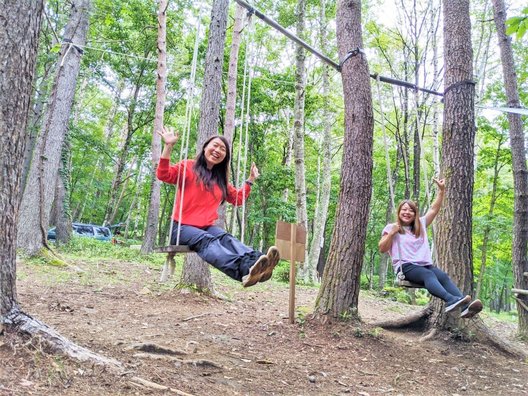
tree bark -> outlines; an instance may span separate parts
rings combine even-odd
[[[237,89],[238,65],[240,44],[242,35],[241,35],[244,25],[246,10],[237,3],[235,7],[235,22],[233,28],[230,53],[228,75],[228,83],[226,101],[226,108],[224,132],[224,137],[232,144],[235,132],[236,109]]]
[[[5,318],[8,313],[18,308],[16,292],[16,247],[17,223],[19,212],[19,202],[21,191],[22,160],[25,147],[25,136],[34,75],[43,4],[42,0],[24,0],[15,2],[8,0],[0,0],[0,7],[0,76],[0,141],[2,149],[0,156],[0,167],[2,174],[0,178],[0,239],[2,247],[0,255],[0,321],[5,324]]]
[[[324,237],[325,227],[328,215],[331,187],[331,173],[332,155],[331,132],[332,128],[331,117],[329,106],[329,73],[328,66],[323,65],[322,76],[322,91],[321,95],[323,100],[322,119],[323,126],[322,149],[322,175],[319,189],[320,193],[316,208],[314,219],[314,228],[312,241],[307,261],[307,270],[305,276],[305,281],[309,282],[317,279],[317,266],[324,242]],[[320,10],[320,30],[319,34],[320,38],[321,48],[327,48],[328,43],[326,31],[327,30],[326,11],[325,1],[322,0]]]
[[[72,3],[71,16],[65,30],[63,47],[56,68],[56,76],[44,124],[43,130],[38,139],[20,209],[20,215],[18,227],[18,247],[32,255],[37,253],[40,249],[47,245],[46,239],[60,159],[62,144],[68,128],[68,122],[72,108],[77,77],[79,72],[82,50],[75,45],[84,46],[86,39],[88,28],[90,0],[77,0]]]
[[[303,225],[308,231],[308,224],[306,202],[305,160],[304,135],[304,130],[306,83],[306,68],[305,64],[306,54],[304,49],[301,45],[296,44],[295,98],[294,103],[294,143],[293,147],[294,151],[295,177],[296,213],[297,223]],[[305,34],[305,21],[306,5],[305,0],[297,0],[296,18],[297,16],[296,32],[297,36],[303,39]],[[305,264],[298,275],[303,278],[309,278],[316,268],[308,268]]]
[[[528,175],[522,117],[518,114],[508,113],[507,116],[510,128],[510,142],[512,154],[514,185],[514,220],[513,231],[512,262],[516,288],[528,290],[528,278],[522,275],[528,271]],[[495,22],[498,35],[505,89],[508,100],[508,107],[521,108],[519,97],[515,65],[510,37],[506,35],[505,30],[506,11],[503,0],[493,0]],[[521,336],[528,337],[528,310],[524,308],[521,303],[528,306],[528,295],[517,295],[519,300],[517,305],[518,315],[518,331]]]
[[[221,97],[222,74],[224,59],[224,49],[226,33],[229,0],[214,0],[212,7],[208,43],[205,62],[204,80],[200,109],[200,115],[197,147],[200,151],[203,144],[209,137],[217,134],[219,122]],[[200,259],[195,253],[187,254],[184,263],[182,275],[182,282],[186,285],[195,285],[199,290],[212,292],[213,288],[210,271],[207,263]]]
[[[357,312],[361,269],[365,251],[366,227],[368,220],[368,209],[371,197],[372,179],[373,113],[369,72],[367,60],[360,53],[345,62],[342,69],[342,75],[345,111],[345,126],[341,182],[335,225],[328,259],[324,272],[322,283],[316,303],[316,313],[331,318],[356,316]],[[361,0],[339,0],[337,7],[337,39],[340,59],[344,59],[350,49],[363,47],[361,23]]]
[[[475,88],[473,79],[471,32],[471,26],[468,0],[444,0],[444,65],[445,96],[441,168],[442,176],[446,181],[446,190],[444,204],[437,218],[435,239],[439,260],[439,267],[443,268],[464,294],[472,294],[473,289],[472,254],[472,203],[474,172],[474,147],[475,131],[474,98]],[[459,324],[462,320],[454,315],[448,315],[443,312],[443,303],[438,299],[433,299],[434,312],[431,317],[433,325],[442,328],[456,327],[463,328]]]
[[[147,217],[147,222],[141,250],[141,254],[146,254],[151,252],[155,246],[159,219],[160,199],[161,183],[156,176],[156,170],[160,159],[161,151],[161,138],[157,132],[162,132],[166,93],[167,71],[166,34],[166,13],[168,5],[168,0],[159,0],[158,21],[158,38],[157,42],[158,56],[157,81],[156,84],[156,103],[154,125],[152,137],[151,156],[152,165],[150,177],[151,179],[150,198]]]
[[[56,234],[56,242],[65,244],[69,242],[72,234],[72,220],[70,211],[69,198],[70,160],[69,162],[71,149],[68,138],[67,136],[62,148],[58,175],[56,185],[54,203]]]

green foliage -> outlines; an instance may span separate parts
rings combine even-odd
[[[281,260],[277,265],[274,270],[273,275],[273,279],[284,283],[289,283],[290,273],[290,265],[289,261]]]
[[[506,34],[513,35],[511,34],[516,34],[517,39],[521,39],[525,34],[528,27],[528,6],[521,11],[521,15],[517,16],[513,16],[506,21]]]
[[[370,290],[370,277],[363,273],[361,274],[360,283],[360,288],[363,290]],[[374,275],[372,280],[372,284],[374,288],[378,288],[377,287],[379,283],[379,275]]]

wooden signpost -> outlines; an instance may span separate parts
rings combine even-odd
[[[290,260],[290,271],[289,316],[290,323],[294,323],[295,319],[295,292],[296,266],[296,261],[301,262],[305,260],[306,231],[304,226],[280,221],[277,221],[276,226],[276,236],[275,245],[278,249],[280,253],[281,259]]]

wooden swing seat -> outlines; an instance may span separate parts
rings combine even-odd
[[[152,250],[156,253],[187,253],[193,251],[186,245],[167,245],[169,246],[164,246],[155,248]]]
[[[156,253],[166,253],[167,255],[160,278],[160,282],[167,282],[168,278],[173,276],[175,269],[175,265],[174,256],[178,253],[188,253],[193,251],[186,245],[170,245],[168,246],[158,247],[152,250]]]
[[[412,288],[423,288],[424,286],[423,284],[419,284],[410,282],[411,281],[404,280],[397,278],[397,285],[401,287]]]

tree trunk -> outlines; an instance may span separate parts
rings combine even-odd
[[[60,165],[56,185],[54,203],[56,234],[56,242],[65,244],[70,241],[72,233],[72,222],[70,210],[69,199],[70,162],[70,156],[71,148],[67,135],[61,152]]]
[[[246,9],[236,3],[235,23],[233,27],[228,74],[228,83],[226,101],[226,110],[225,119],[224,136],[232,145],[235,129],[236,109],[237,89],[238,65],[241,36],[244,24]]]
[[[316,303],[316,313],[328,317],[348,317],[357,315],[358,300],[360,285],[360,275],[365,251],[366,227],[368,220],[368,209],[371,197],[372,172],[373,120],[372,100],[367,59],[360,54],[351,58],[343,64],[342,75],[345,111],[345,127],[340,189],[335,225],[328,259],[324,272],[322,283]],[[344,59],[350,49],[363,48],[361,24],[361,0],[339,0],[337,7],[337,39],[340,59]]]
[[[297,223],[303,225],[307,231],[308,229],[306,198],[305,163],[304,134],[304,130],[306,82],[306,69],[305,64],[306,54],[304,48],[300,45],[296,43],[296,57],[295,88],[296,94],[294,104],[294,145],[295,183],[296,205],[296,215]],[[296,15],[297,19],[296,30],[297,36],[303,39],[305,34],[305,19],[306,7],[305,0],[298,0],[297,3]],[[308,268],[305,264],[298,275],[302,278],[309,278],[312,272],[316,268]]]
[[[152,251],[156,242],[156,237],[159,219],[160,197],[161,182],[156,178],[156,170],[160,159],[161,151],[161,138],[157,132],[162,132],[166,92],[167,72],[166,33],[166,13],[168,5],[168,0],[159,0],[158,21],[158,39],[157,43],[158,53],[158,61],[156,91],[156,105],[151,151],[152,158],[150,198],[147,217],[147,222],[144,239],[141,248],[141,253],[146,254]]]
[[[18,209],[21,188],[22,158],[24,151],[26,129],[34,75],[38,41],[43,6],[42,1],[28,0],[15,2],[7,0],[0,0],[0,64],[0,139],[2,150],[0,157],[0,167],[2,174],[0,181],[0,239],[2,247],[0,258],[0,321],[5,324],[5,317],[10,311],[18,309],[16,290],[16,244]]]
[[[318,200],[314,218],[314,228],[312,241],[307,261],[307,270],[305,276],[305,281],[309,282],[317,279],[317,266],[324,242],[324,232],[327,219],[331,188],[331,175],[332,153],[331,134],[332,126],[329,108],[329,73],[328,66],[323,65],[322,76],[322,91],[321,95],[323,100],[322,119],[323,126],[322,149],[323,165],[321,181],[319,191],[321,192]],[[320,9],[320,30],[319,34],[321,43],[321,48],[327,48],[328,43],[326,31],[327,27],[325,1],[323,0]]]
[[[44,113],[45,103],[48,97],[48,94],[50,82],[50,74],[52,67],[51,61],[50,65],[46,68],[35,94],[34,103],[26,137],[27,140],[24,154],[22,180],[22,194],[25,187],[26,179],[30,169],[33,153],[37,140],[39,128],[42,126],[42,117]]]
[[[528,290],[528,276],[524,276],[528,271],[528,172],[526,162],[526,156],[522,118],[519,114],[508,113],[507,116],[510,128],[510,141],[512,153],[512,157],[514,184],[514,220],[513,231],[512,262],[516,288]],[[503,0],[493,0],[495,21],[498,35],[504,79],[504,84],[509,107],[520,108],[520,104],[515,66],[510,37],[505,34],[505,25],[506,13]],[[528,296],[519,294],[517,307],[518,313],[518,331],[521,336],[528,337],[528,310],[521,305],[528,306]]]
[[[440,267],[444,269],[465,294],[472,294],[473,284],[472,261],[472,203],[474,172],[474,145],[475,131],[474,98],[475,87],[473,82],[471,32],[471,26],[468,0],[444,0],[444,32],[445,96],[442,150],[442,176],[446,181],[446,190],[444,204],[436,220],[437,230],[435,237]],[[432,323],[441,328],[455,327],[462,328],[459,324],[462,320],[452,315],[448,315],[443,312],[443,305],[439,299],[434,299]]]
[[[67,129],[74,98],[76,82],[79,71],[82,51],[77,45],[83,46],[86,41],[88,27],[90,0],[76,0],[72,5],[71,16],[65,30],[63,47],[57,65],[56,76],[42,132],[39,136],[21,205],[18,229],[18,247],[24,250],[29,254],[36,254],[42,247],[47,246],[46,238],[51,208],[53,201],[62,145]]]
[[[226,100],[226,110],[224,126],[224,136],[231,145],[231,158],[233,158],[233,140],[235,136],[236,118],[237,81],[238,73],[239,52],[246,11],[242,6],[235,4],[235,20],[232,33],[231,42],[231,47],[229,60],[227,93]],[[228,223],[234,225],[237,212],[234,207],[231,213],[232,215],[230,222],[226,221],[226,203],[219,208],[219,214],[217,226],[225,228]],[[234,178],[238,185],[239,177],[235,173]],[[244,109],[244,103],[241,101],[241,108]],[[234,233],[234,226],[232,226],[231,233]],[[246,51],[246,60],[249,55]],[[242,133],[238,136],[242,137]],[[240,164],[240,158],[238,160]]]
[[[211,18],[209,29],[208,45],[206,54],[203,89],[200,107],[200,115],[197,147],[199,151],[204,143],[209,137],[217,134],[219,122],[221,95],[222,74],[224,59],[224,49],[226,33],[229,0],[214,0],[212,5]],[[182,282],[187,285],[195,285],[199,290],[208,291],[213,291],[213,288],[210,271],[207,263],[200,259],[195,253],[187,254],[183,269],[182,278]]]

